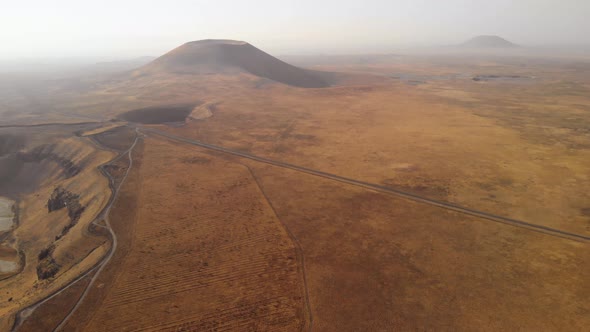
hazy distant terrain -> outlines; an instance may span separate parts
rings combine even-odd
[[[477,36],[467,41],[460,45],[461,47],[468,48],[504,48],[508,49],[511,48],[520,47],[519,46],[503,38],[498,36],[488,35],[482,36]]]
[[[495,36],[482,36],[451,46],[401,50],[384,54],[283,56],[279,59],[244,41],[212,39],[185,43],[158,57],[45,64],[6,64],[0,77],[0,251],[0,329],[8,331],[99,331],[142,330],[247,331],[531,330],[580,331],[590,324],[587,277],[590,273],[590,193],[590,53],[538,49]]]

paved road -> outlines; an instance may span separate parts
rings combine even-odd
[[[222,147],[174,135],[151,128],[141,128],[142,131],[162,136],[174,141],[181,142],[224,153],[260,162],[305,173],[320,177],[395,195],[410,200],[435,206],[492,221],[506,224],[517,227],[524,228],[537,232],[581,242],[590,242],[590,236],[573,233],[541,225],[535,224],[464,207],[448,202],[436,200],[388,187],[348,178],[324,172],[290,164]]]

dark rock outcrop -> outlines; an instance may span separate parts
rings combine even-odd
[[[43,280],[51,278],[56,275],[60,268],[59,264],[55,260],[52,255],[55,248],[55,246],[51,245],[40,252],[38,256],[39,262],[36,269],[38,278],[39,280]]]
[[[69,224],[64,227],[60,235],[56,236],[56,240],[58,240],[62,237],[67,234],[72,227],[76,225],[85,209],[80,203],[80,196],[64,189],[58,186],[53,192],[47,203],[49,213],[66,207],[68,211],[68,216],[70,220]]]

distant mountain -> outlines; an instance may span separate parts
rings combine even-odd
[[[243,41],[225,40],[201,40],[187,43],[169,52],[137,70],[136,74],[144,75],[163,74],[220,74],[247,73],[289,85],[308,88],[318,88],[330,86],[322,73],[295,67],[280,60]]]
[[[471,39],[460,45],[461,47],[470,48],[514,48],[519,46],[505,39],[498,36],[490,35],[484,35],[482,36],[478,36]]]

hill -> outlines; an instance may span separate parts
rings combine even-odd
[[[477,36],[460,45],[463,47],[472,48],[513,48],[519,46],[505,39],[498,36],[488,35],[484,35],[482,36]]]
[[[282,61],[243,41],[223,40],[201,40],[187,43],[169,52],[136,71],[136,74],[156,74],[160,73],[191,74],[201,74],[238,73],[243,72],[293,86],[308,88],[319,88],[329,86],[328,82],[322,77],[322,73],[307,70],[293,66]]]

